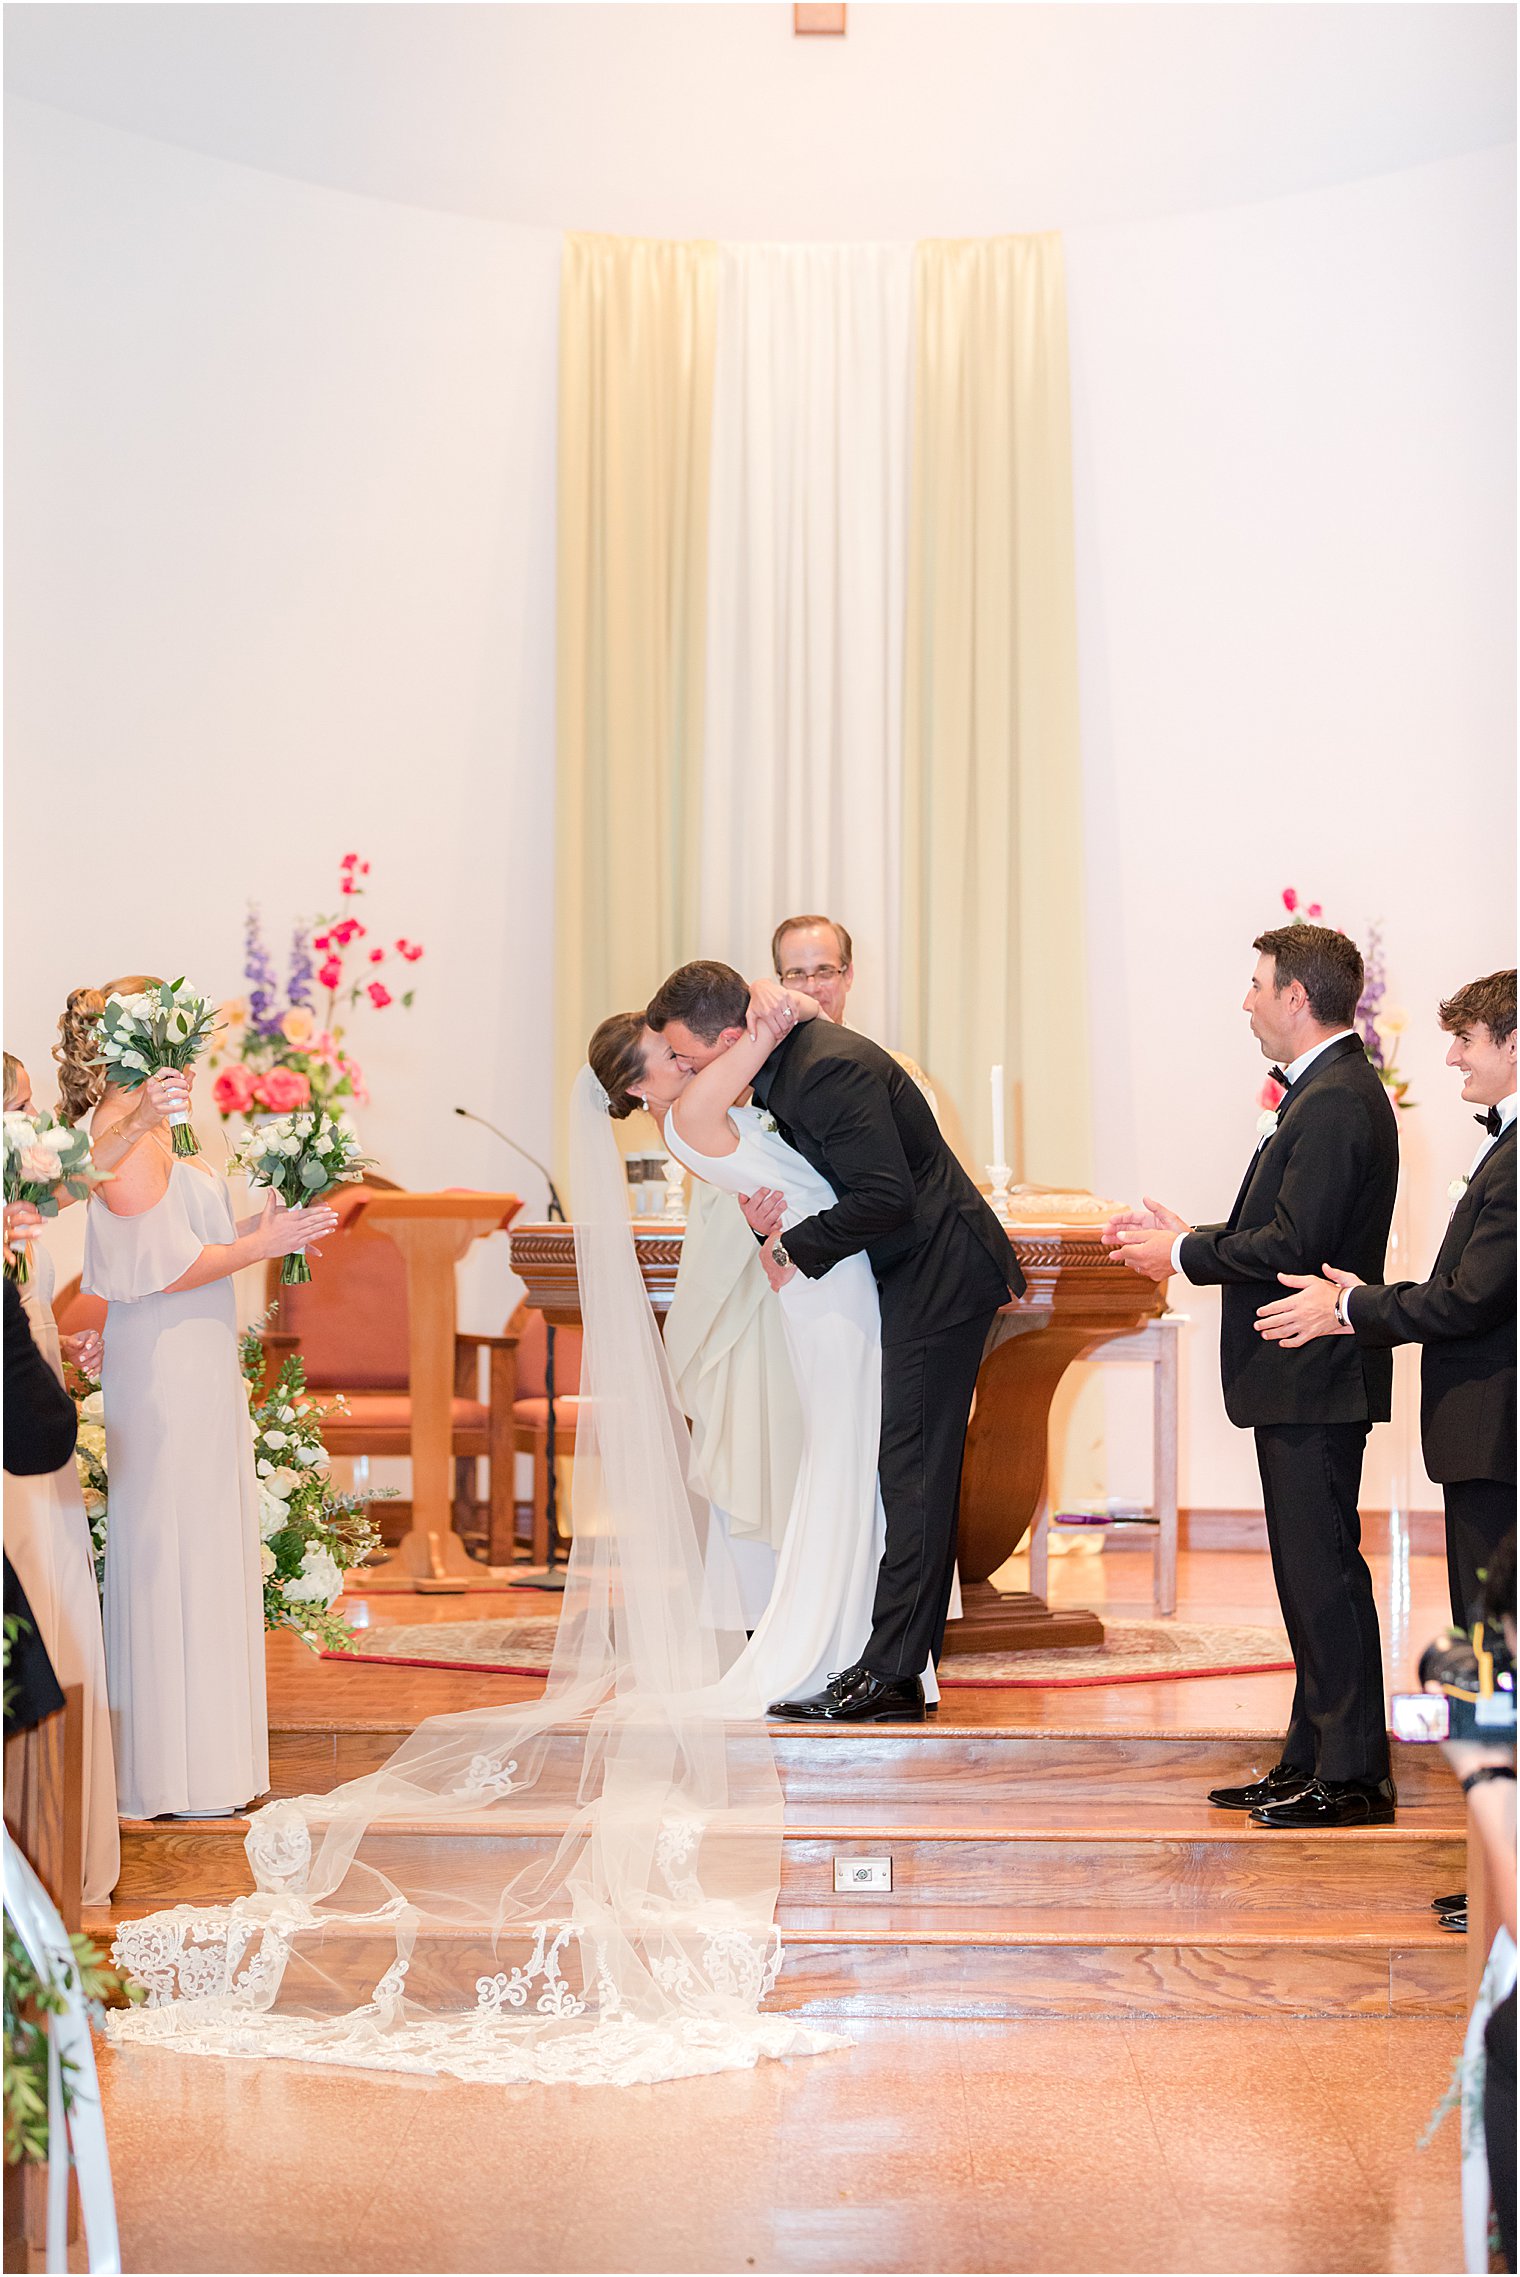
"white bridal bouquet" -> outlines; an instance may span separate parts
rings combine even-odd
[[[359,1152],[357,1133],[346,1115],[332,1115],[324,1108],[310,1108],[267,1120],[249,1130],[234,1149],[228,1164],[229,1173],[241,1170],[253,1187],[274,1190],[290,1208],[317,1202],[338,1183],[359,1181],[372,1160]],[[297,1251],[284,1257],[280,1278],[282,1284],[309,1282],[312,1273],[303,1252]]]
[[[58,1215],[61,1194],[80,1201],[86,1198],[91,1185],[101,1182],[106,1174],[94,1169],[87,1132],[60,1121],[51,1111],[4,1112],[4,1201],[23,1201],[35,1206],[46,1219]],[[24,1243],[6,1266],[6,1273],[19,1283],[29,1279],[30,1265]]]
[[[211,1001],[187,986],[183,977],[144,992],[127,996],[109,995],[98,1027],[99,1055],[113,1084],[127,1091],[136,1090],[162,1069],[187,1070],[208,1046],[217,1020]],[[174,1154],[189,1157],[200,1151],[187,1113],[170,1115]]]

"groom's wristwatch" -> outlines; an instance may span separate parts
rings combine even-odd
[[[793,1261],[785,1247],[782,1238],[778,1237],[769,1249],[769,1256],[779,1270],[785,1271],[791,1268]]]

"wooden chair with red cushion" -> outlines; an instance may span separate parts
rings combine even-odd
[[[322,1424],[323,1441],[333,1456],[406,1457],[411,1450],[407,1268],[399,1247],[356,1212],[366,1193],[397,1190],[394,1183],[371,1173],[364,1183],[343,1186],[332,1198],[339,1229],[325,1240],[311,1282],[280,1287],[278,1260],[269,1267],[269,1300],[278,1300],[277,1328],[299,1348],[310,1389],[323,1400],[342,1394],[349,1412],[330,1415]],[[509,1564],[514,1554],[514,1337],[510,1329],[500,1337],[456,1332],[454,1360],[453,1451],[456,1465],[455,1530],[493,1564]],[[388,1539],[399,1538],[408,1520],[383,1500],[373,1510]],[[489,1465],[489,1493],[482,1503],[475,1492],[475,1461],[484,1455]],[[488,1354],[486,1397],[480,1397],[480,1354]]]
[[[546,1564],[549,1551],[548,1500],[548,1402],[546,1382],[547,1338],[543,1314],[524,1303],[519,1305],[507,1325],[506,1336],[515,1342],[516,1382],[513,1410],[515,1449],[533,1456],[532,1555],[534,1564]],[[582,1345],[582,1330],[563,1327],[557,1331],[555,1350],[555,1418],[557,1455],[573,1451],[578,1419]],[[560,1535],[569,1536],[568,1514],[561,1499],[556,1513]]]

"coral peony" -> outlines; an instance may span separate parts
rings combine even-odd
[[[386,1007],[393,1001],[390,991],[381,983],[377,981],[369,984],[367,990],[368,996],[377,1009]]]
[[[254,1087],[254,1096],[261,1106],[275,1113],[288,1113],[309,1103],[311,1094],[310,1082],[306,1075],[288,1067],[275,1066],[261,1074]]]
[[[315,1018],[305,1006],[293,1006],[285,1015],[281,1022],[281,1030],[287,1042],[298,1049],[309,1044],[316,1031]]]
[[[255,1094],[255,1080],[253,1071],[243,1062],[234,1062],[222,1070],[217,1076],[213,1086],[213,1101],[218,1111],[225,1116],[245,1112],[252,1102]]]

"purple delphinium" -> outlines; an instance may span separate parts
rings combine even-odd
[[[1364,961],[1364,987],[1354,1015],[1372,1065],[1381,1070],[1384,1064],[1384,1049],[1375,1024],[1386,989],[1386,969],[1380,923],[1370,926]]]
[[[312,1003],[311,988],[313,976],[313,967],[309,951],[309,923],[297,923],[292,935],[287,993],[289,1005],[310,1008]]]
[[[268,1035],[278,1031],[281,1015],[277,1007],[278,977],[263,938],[258,909],[250,903],[245,929],[245,977],[249,984],[249,1025],[258,1033]]]

